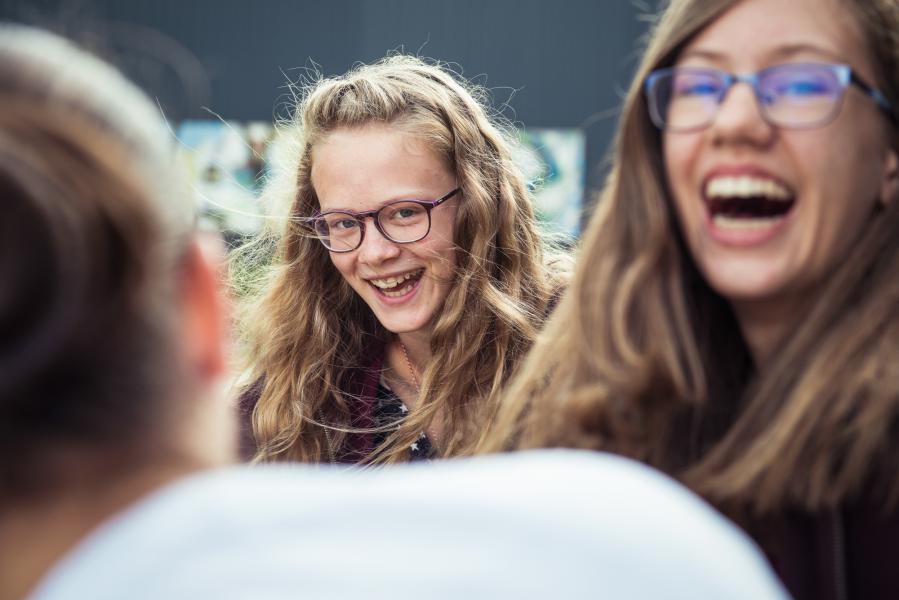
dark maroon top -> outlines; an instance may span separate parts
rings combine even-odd
[[[350,427],[360,429],[372,429],[375,425],[374,413],[377,401],[377,393],[383,362],[383,353],[378,353],[377,357],[365,368],[356,369],[350,374],[345,397],[354,403]],[[252,429],[252,417],[253,411],[260,398],[263,379],[260,379],[241,394],[238,401],[239,419],[240,453],[243,458],[248,459],[254,455],[257,448]],[[369,456],[375,447],[375,435],[367,433],[349,433],[343,448],[338,454],[337,459],[340,463],[357,463]]]
[[[813,513],[792,511],[773,517],[750,519],[745,527],[765,552],[774,569],[796,600],[899,600],[899,511],[886,512],[867,498],[835,510]]]

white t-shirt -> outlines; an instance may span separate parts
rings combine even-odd
[[[232,468],[193,476],[163,488],[100,526],[51,570],[32,596],[33,600],[316,599],[383,599],[558,598],[767,600],[788,597],[754,544],[733,525],[676,482],[642,465],[613,456],[579,451],[550,450],[360,471],[294,465]]]

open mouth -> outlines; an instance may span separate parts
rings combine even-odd
[[[397,276],[380,279],[372,279],[368,280],[369,284],[377,290],[377,292],[391,298],[396,298],[401,297],[409,293],[417,287],[424,273],[425,269],[422,269]]]
[[[772,179],[747,176],[726,176],[711,178],[705,183],[703,195],[711,218],[716,227],[724,229],[743,230],[762,229],[774,226],[783,220],[791,211],[795,204],[795,195],[786,185]]]

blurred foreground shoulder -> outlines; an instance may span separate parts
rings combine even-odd
[[[192,477],[172,486],[104,526],[61,563],[34,597],[46,600],[89,596],[93,598],[250,598],[452,598],[714,598],[779,599],[787,597],[751,541],[705,503],[667,477],[636,463],[608,455],[556,450],[452,460],[432,465],[406,465],[371,472],[295,465],[240,468]]]

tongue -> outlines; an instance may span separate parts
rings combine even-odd
[[[792,207],[794,201],[773,200],[763,197],[735,197],[731,198],[719,198],[709,199],[708,203],[712,216],[722,215],[733,218],[757,218],[776,217],[786,214]]]

